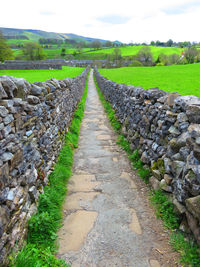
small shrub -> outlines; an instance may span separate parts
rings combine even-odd
[[[143,65],[140,61],[136,60],[133,60],[131,65],[128,66],[133,67],[142,67]]]

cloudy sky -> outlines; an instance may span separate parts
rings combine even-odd
[[[6,0],[1,3],[0,27],[31,29],[38,29],[48,31],[64,33],[74,33],[80,35],[114,41],[117,40],[124,42],[149,42],[152,40],[166,41],[171,38],[175,41],[200,41],[199,29],[200,21],[200,0],[106,0],[28,0]]]

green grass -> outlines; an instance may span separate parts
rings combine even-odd
[[[31,40],[23,39],[8,39],[6,40],[9,45],[24,45],[25,43],[32,42]]]
[[[92,50],[89,48],[84,48],[83,47],[82,52],[87,52],[75,56],[75,59],[83,59],[87,60],[88,59],[99,60],[106,59],[107,54],[112,54],[115,48],[104,48],[97,50]],[[168,55],[175,54],[176,54],[180,55],[181,53],[184,49],[179,48],[175,47],[159,47],[149,46],[153,55],[154,60],[156,60],[161,53]],[[77,49],[65,47],[67,46],[65,45],[61,45],[58,49],[57,45],[52,45],[52,48],[44,49],[45,52],[48,58],[52,58],[59,57],[61,52],[62,47],[66,48],[66,54],[73,54],[73,52]],[[128,46],[120,47],[121,53],[123,57],[126,57],[136,55],[138,52],[143,46],[144,45],[135,45],[131,46]],[[11,39],[7,41],[10,44],[22,44],[28,42],[30,42],[30,40],[19,40]],[[13,49],[14,55],[22,55],[22,49]]]
[[[173,47],[159,47],[149,46],[153,55],[153,59],[157,59],[158,55],[162,53],[168,55],[174,54],[175,53],[180,55],[183,50],[184,49]],[[129,56],[136,55],[143,46],[144,45],[134,46],[135,45],[131,46],[120,47],[121,53],[122,56],[125,57]],[[102,49],[94,51],[90,51],[86,54],[89,56],[90,55],[99,54],[103,55],[112,54],[115,48],[108,48],[110,49],[105,48],[107,49]],[[102,58],[103,59],[106,57]]]
[[[74,149],[78,147],[78,138],[82,119],[84,115],[84,109],[87,92],[88,80],[87,78],[86,86],[81,100],[79,103],[68,132],[64,137],[65,140],[64,145],[59,154],[58,159],[53,171],[49,177],[49,185],[44,188],[44,193],[40,195],[37,213],[32,216],[28,222],[28,232],[27,245],[20,251],[16,257],[10,257],[10,266],[17,267],[25,266],[30,267],[56,266],[61,267],[67,266],[63,260],[56,259],[54,255],[57,250],[58,245],[56,241],[57,237],[57,230],[61,227],[62,217],[62,205],[66,195],[67,189],[66,184],[72,174],[73,158]]]
[[[169,229],[173,230],[179,227],[179,218],[177,214],[175,213],[174,208],[174,207],[171,201],[169,201],[166,195],[160,190],[155,190],[157,191],[152,191],[152,194],[150,198],[151,201],[156,208],[156,216],[162,218],[163,221],[165,226]]]
[[[184,266],[189,267],[199,267],[200,265],[200,249],[198,245],[192,240],[187,240],[185,236],[180,232],[175,232],[170,235],[170,242],[174,249],[180,253],[181,257],[180,261]]]
[[[131,84],[135,86],[140,86],[145,89],[147,89],[155,87],[159,87],[159,89],[169,92],[177,92],[183,95],[195,95],[200,97],[200,81],[199,77],[200,69],[200,63],[195,63],[197,64],[179,65],[164,66],[148,67],[125,67],[117,69],[100,69],[99,72],[105,77],[110,80],[114,81],[118,83],[122,83],[130,85]]]
[[[66,267],[70,267],[70,265],[67,265],[64,260],[57,259],[52,253],[49,248],[38,248],[37,245],[29,244],[28,244],[19,252],[17,257],[14,261],[14,262],[10,264],[10,266],[19,267]]]
[[[64,66],[63,65],[62,70],[27,70],[0,70],[0,75],[6,75],[13,76],[19,78],[24,78],[28,81],[32,83],[38,81],[38,82],[42,82],[52,78],[61,79],[65,79],[66,77],[71,78],[75,77],[81,74],[84,69],[85,68],[73,67],[68,67]]]
[[[186,238],[185,234],[178,230],[180,222],[181,222],[180,218],[174,210],[174,208],[173,203],[169,200],[167,196],[164,192],[160,190],[155,190],[157,191],[153,191],[152,190],[150,199],[156,210],[156,213],[157,217],[161,218],[163,221],[165,227],[171,230],[170,237],[170,242],[173,248],[180,253],[180,261],[184,266],[189,267],[196,267],[200,266],[200,249],[195,240],[190,238]]]
[[[123,135],[119,135],[118,137],[117,144],[121,146],[126,153],[127,153],[130,160],[133,168],[137,173],[141,179],[143,179],[145,183],[148,183],[149,181],[150,175],[151,173],[149,169],[144,167],[139,155],[138,150],[133,151],[130,147],[130,143],[129,142]]]
[[[186,267],[200,267],[200,249],[194,240],[187,240],[182,232],[177,230],[180,223],[180,219],[176,212],[175,212],[173,203],[169,200],[167,196],[163,191],[159,190],[152,190],[150,199],[156,210],[156,216],[162,219],[165,227],[171,230],[170,239],[171,244],[175,250],[179,252],[181,257],[180,258],[180,262]],[[134,170],[136,170],[139,176],[148,184],[149,178],[151,173],[149,169],[144,167],[139,155],[138,150],[132,151],[129,142],[122,134],[118,136],[117,144],[120,145],[127,154],[132,164]],[[110,103],[105,100],[95,81],[98,94],[106,112],[113,126],[113,121],[118,122],[114,112]],[[122,127],[116,128],[114,123],[114,128],[118,133],[121,128]]]

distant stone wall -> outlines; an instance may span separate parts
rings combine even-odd
[[[193,96],[181,96],[176,93],[168,93],[155,88],[146,90],[139,87],[130,86],[109,81],[99,74],[96,68],[95,75],[98,85],[104,96],[111,104],[115,110],[119,120],[123,125],[123,132],[131,144],[133,150],[138,149],[141,156],[141,160],[146,164],[151,166],[153,175],[150,179],[150,183],[154,189],[161,189],[167,192],[171,198],[179,214],[182,221],[180,227],[184,232],[192,231],[199,244],[200,242],[200,98]]]
[[[124,61],[112,62],[105,60],[75,60],[55,59],[45,59],[47,60],[37,61],[17,60],[6,60],[3,65],[0,62],[0,70],[12,70],[39,69],[62,69],[62,66],[83,67],[91,66],[94,67],[95,65],[99,68],[113,68],[126,67],[132,64],[132,61]]]
[[[64,64],[64,65],[76,67],[84,67],[91,66],[93,67],[98,66],[98,68],[112,68],[127,67],[132,64],[132,61],[121,61],[113,62],[106,60],[71,60],[67,61],[67,59]]]
[[[35,69],[62,69],[62,61],[32,61],[14,60],[8,60],[3,63],[5,64],[1,64],[0,62],[0,70],[18,70]]]
[[[36,209],[39,194],[43,191],[43,186],[48,183],[48,177],[52,164],[54,163],[63,143],[64,135],[68,130],[73,114],[82,95],[85,85],[88,69],[85,69],[82,74],[72,79],[68,78],[61,80],[51,79],[44,82],[36,82],[31,84],[24,79],[20,79],[8,76],[0,76],[0,267],[5,261],[7,256],[13,247],[17,244],[20,246],[27,231],[26,225],[27,221]]]

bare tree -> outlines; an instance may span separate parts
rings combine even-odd
[[[95,42],[94,40],[91,44],[91,47],[95,49],[97,49],[101,48],[101,42],[97,40]]]
[[[137,55],[137,59],[145,66],[149,66],[153,64],[153,58],[150,47],[146,46],[145,46],[143,47],[139,50],[139,51]]]
[[[186,59],[189,64],[192,63],[196,62],[195,61],[195,59],[198,55],[198,51],[197,48],[193,47],[189,47],[185,49],[184,54]]]

